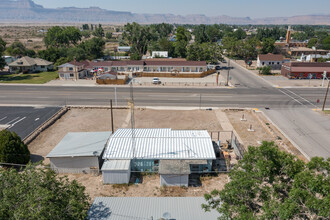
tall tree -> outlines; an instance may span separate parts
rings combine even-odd
[[[9,130],[4,130],[0,131],[0,162],[6,163],[25,164],[29,162],[30,158],[30,153],[27,146],[16,133],[8,131]]]
[[[220,219],[328,219],[330,216],[330,197],[329,193],[330,185],[329,177],[330,165],[330,159],[326,160],[322,158],[313,158],[310,162],[306,164],[292,155],[279,150],[272,142],[263,142],[260,147],[249,147],[248,151],[235,167],[229,173],[230,180],[222,191],[215,190],[205,196],[207,204],[202,205],[205,210],[216,209],[220,214]]]
[[[103,38],[104,36],[104,29],[103,29],[101,24],[100,23],[98,27],[95,27],[95,32],[94,30],[93,34],[95,37]]]
[[[13,43],[8,47],[7,47],[6,51],[9,55],[14,56],[29,56],[34,57],[36,53],[35,52],[34,50],[28,49],[20,42],[18,41],[16,41]]]
[[[85,219],[87,215],[87,211],[89,207],[89,197],[85,193],[85,188],[75,181],[70,182],[67,177],[58,177],[53,171],[48,168],[39,168],[29,165],[24,170],[20,171],[13,169],[6,170],[2,169],[0,171],[0,198],[1,202],[0,209],[0,219],[81,219]]]
[[[47,48],[50,47],[55,47],[57,48],[65,46],[66,47],[70,45],[71,44],[75,45],[80,41],[82,36],[81,35],[80,30],[74,27],[64,27],[54,26],[48,30],[46,36],[44,37],[44,41]]]
[[[261,51],[263,54],[272,53],[273,53],[273,52],[275,48],[275,40],[272,38],[264,38],[262,41],[262,47]]]
[[[2,70],[6,64],[5,59],[2,57],[4,52],[6,49],[6,43],[0,36],[0,70]]]

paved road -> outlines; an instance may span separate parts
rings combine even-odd
[[[287,133],[287,136],[296,143],[309,157],[319,155],[317,156],[329,157],[330,153],[330,135],[324,135],[330,132],[329,127],[330,119],[310,110],[316,108],[321,108],[322,102],[316,103],[317,99],[323,100],[325,92],[325,88],[292,88],[288,89],[282,88],[278,89],[273,87],[262,79],[244,69],[234,62],[230,62],[234,68],[229,72],[232,77],[231,83],[238,85],[236,88],[186,88],[152,87],[148,88],[144,87],[134,87],[134,98],[136,106],[184,106],[208,108],[209,107],[241,107],[258,108],[264,111],[280,129]],[[117,87],[115,96],[115,87],[80,87],[50,86],[0,85],[0,104],[19,105],[37,105],[54,106],[75,105],[109,105],[109,100],[113,98],[115,106],[117,101],[117,105],[127,105],[127,101],[130,96],[130,87]],[[327,107],[330,108],[330,100]],[[271,110],[264,110],[268,108]]]
[[[39,108],[31,107],[0,107],[0,124],[8,126],[8,130],[16,132],[19,136],[23,139],[33,132],[37,128],[46,121],[57,112],[60,110],[60,107],[48,107],[42,108],[44,107]]]

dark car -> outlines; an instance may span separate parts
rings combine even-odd
[[[216,66],[215,69],[217,70],[221,70],[221,67],[220,66]]]

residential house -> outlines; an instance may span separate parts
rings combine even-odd
[[[53,70],[53,63],[39,58],[33,58],[26,56],[23,57],[18,59],[8,65],[9,67],[9,71],[13,73],[19,71],[19,72],[28,73],[41,72],[46,71]]]
[[[262,54],[258,55],[257,62],[257,67],[261,68],[262,67],[266,66],[270,66],[273,70],[278,69],[278,70],[282,68],[281,67],[283,62],[283,56],[280,54],[272,54],[268,53],[270,54]]]
[[[66,80],[70,79],[72,80],[77,79],[81,79],[87,77],[88,73],[88,72],[85,68],[88,64],[88,62],[87,61],[81,62],[72,61],[59,66],[58,65],[58,70],[59,78],[62,80]]]

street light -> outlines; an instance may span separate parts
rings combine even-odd
[[[227,79],[226,86],[230,85],[229,84],[229,79],[230,65],[230,58],[228,61],[228,68]]]
[[[323,112],[325,107],[327,97],[330,84],[330,79],[328,82],[328,86],[326,92],[323,105],[322,110]]]

